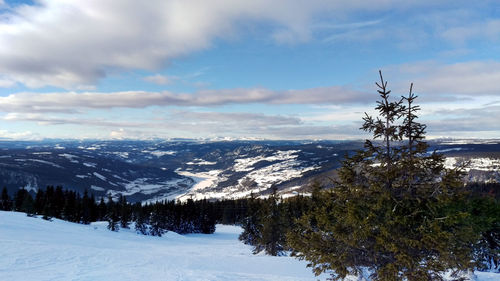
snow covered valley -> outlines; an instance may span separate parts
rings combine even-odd
[[[328,276],[315,277],[306,266],[306,262],[289,257],[275,257],[263,255],[253,255],[250,247],[241,243],[237,238],[242,228],[232,226],[218,225],[215,234],[206,235],[200,234],[180,235],[170,232],[161,237],[137,235],[134,231],[121,229],[119,233],[106,230],[106,223],[101,222],[88,225],[75,224],[59,220],[47,221],[40,218],[28,217],[23,213],[0,211],[0,281],[19,280],[136,280],[232,280],[326,280]],[[476,272],[477,280],[482,281],[500,280],[500,273]],[[360,280],[355,277],[348,280]]]
[[[14,142],[0,141],[0,181],[12,195],[22,186],[33,194],[39,189],[59,185],[67,189],[77,191],[81,194],[86,190],[92,193],[98,199],[110,195],[116,199],[121,195],[126,196],[129,202],[153,202],[166,199],[222,199],[247,197],[252,194],[258,197],[267,197],[275,187],[279,195],[285,197],[309,193],[308,184],[317,178],[327,187],[331,187],[331,180],[345,155],[363,147],[362,141],[225,141],[221,142],[203,141],[157,141],[62,141]],[[500,182],[500,141],[481,143],[459,143],[438,140],[432,141],[430,151],[444,153],[447,158],[447,168],[462,163],[469,163],[466,168],[468,173],[467,181],[478,182]]]

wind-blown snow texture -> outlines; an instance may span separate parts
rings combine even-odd
[[[275,257],[263,255],[252,255],[251,248],[236,239],[241,231],[240,227],[218,225],[215,234],[206,235],[202,234],[179,235],[170,231],[162,237],[145,236],[137,234],[131,230],[122,229],[118,232],[112,232],[106,229],[106,223],[102,222],[89,225],[74,224],[55,219],[50,221],[29,217],[22,213],[0,211],[0,281],[17,280],[121,280],[207,280],[235,281],[242,280],[325,280],[328,276],[314,277],[310,270],[306,268],[306,263],[289,257]],[[478,281],[500,280],[500,274],[477,272]],[[348,278],[352,281],[360,279]]]

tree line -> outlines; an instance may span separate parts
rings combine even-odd
[[[34,197],[24,188],[19,189],[11,197],[4,186],[0,200],[0,210],[24,212],[29,216],[39,216],[48,220],[55,218],[71,222],[86,224],[98,221],[107,221],[109,230],[117,231],[121,228],[128,228],[133,227],[139,233],[147,235],[160,236],[169,230],[182,234],[191,233],[213,233],[217,222],[235,223],[246,214],[246,208],[238,201],[216,203],[205,200],[194,201],[189,199],[185,202],[178,202],[171,200],[166,200],[148,204],[130,203],[121,194],[116,200],[109,196],[96,201],[94,195],[84,191],[83,195],[75,191],[64,189],[60,186],[48,186],[45,190],[39,189]]]

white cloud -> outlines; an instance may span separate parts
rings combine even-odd
[[[110,136],[111,139],[123,139],[125,138],[127,134],[123,128],[118,129],[120,130],[115,130],[111,131],[109,136]]]
[[[87,87],[94,85],[98,79],[104,77],[109,69],[143,69],[152,70],[160,68],[170,59],[210,47],[214,38],[231,36],[238,26],[237,22],[254,21],[271,22],[290,33],[302,37],[307,36],[307,22],[323,3],[306,4],[301,1],[240,1],[228,0],[208,1],[194,0],[178,1],[150,0],[146,2],[138,2],[134,0],[113,1],[109,0],[76,0],[72,1],[56,0],[42,0],[31,6],[25,5],[19,6],[9,13],[3,15],[0,24],[0,72],[30,87],[41,87],[47,85],[53,85],[66,88]]]
[[[249,30],[260,30],[259,36],[274,38],[277,42],[290,43],[307,41],[313,37],[317,19],[333,22],[332,26],[341,26],[344,22],[356,21],[358,14],[386,11],[406,11],[410,8],[431,5],[435,6],[435,1],[361,0],[348,1],[334,0],[274,0],[212,0],[150,0],[146,1],[126,0],[115,1],[111,0],[39,0],[33,5],[20,5],[5,11],[0,18],[0,73],[29,87],[57,86],[69,89],[90,89],[111,71],[143,69],[152,71],[160,69],[173,59],[211,47],[217,39],[233,38]],[[368,20],[363,23],[350,23],[350,27],[363,27],[377,22]],[[442,6],[457,1],[443,1]]]
[[[496,19],[483,19],[483,20],[471,23],[472,22],[463,23],[463,25],[455,26],[449,28],[441,33],[441,36],[445,39],[453,42],[459,44],[463,44],[470,40],[480,39],[487,38],[492,41],[500,41],[500,20]]]
[[[500,96],[500,66],[500,62],[496,61],[472,61],[449,64],[440,63],[433,61],[415,63],[386,67],[388,73],[387,77],[397,77],[396,87],[398,91],[406,91],[410,81],[414,82],[416,92],[425,94],[427,98],[443,97],[447,95],[476,97],[479,96]]]
[[[242,89],[205,90],[192,93],[150,92],[133,91],[104,93],[96,92],[86,92],[82,93],[70,92],[36,94],[38,93],[19,93],[0,98],[0,112],[48,112],[77,113],[84,109],[129,108],[143,108],[153,106],[215,106],[229,104],[247,104],[251,103],[270,104],[334,104],[361,103],[371,100],[371,95],[340,86],[298,90],[276,91],[260,88]]]
[[[154,75],[145,77],[144,78],[145,81],[160,85],[167,85],[173,83],[173,81],[178,79],[178,77],[173,76],[169,76],[158,74]]]
[[[274,139],[334,138],[342,136],[347,138],[357,135],[356,130],[351,126],[315,125],[304,123],[298,118],[289,116],[271,115],[252,113],[233,113],[197,112],[181,111],[183,112],[174,112],[162,118],[157,118],[144,122],[124,119],[119,121],[100,118],[94,118],[58,116],[52,116],[45,114],[22,114],[10,113],[3,117],[3,121],[14,122],[33,122],[41,126],[70,126],[70,128],[78,128],[81,133],[72,135],[73,138],[88,137],[90,132],[98,132],[99,138],[122,139],[144,139],[158,137],[162,138],[179,137],[197,138],[202,137],[232,137],[236,138],[243,137],[254,137]]]
[[[37,134],[30,131],[18,132],[13,132],[5,130],[0,130],[0,140],[39,140],[41,139],[40,135]]]

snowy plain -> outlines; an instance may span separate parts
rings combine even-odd
[[[58,220],[46,221],[40,218],[27,217],[24,213],[0,211],[0,281],[19,280],[25,281],[38,280],[186,280],[207,281],[211,280],[232,281],[244,280],[253,281],[259,280],[288,281],[326,280],[328,276],[315,277],[306,266],[306,262],[289,257],[275,257],[264,255],[253,255],[250,247],[241,243],[237,238],[242,229],[234,226],[217,225],[216,233],[210,235],[200,234],[180,235],[170,232],[161,237],[146,236],[137,234],[132,230],[122,229],[118,232],[112,232],[106,229],[106,222],[100,222],[89,225],[76,224]],[[477,280],[482,281],[500,280],[500,274],[476,272]],[[347,278],[351,280],[362,280],[357,278]]]

